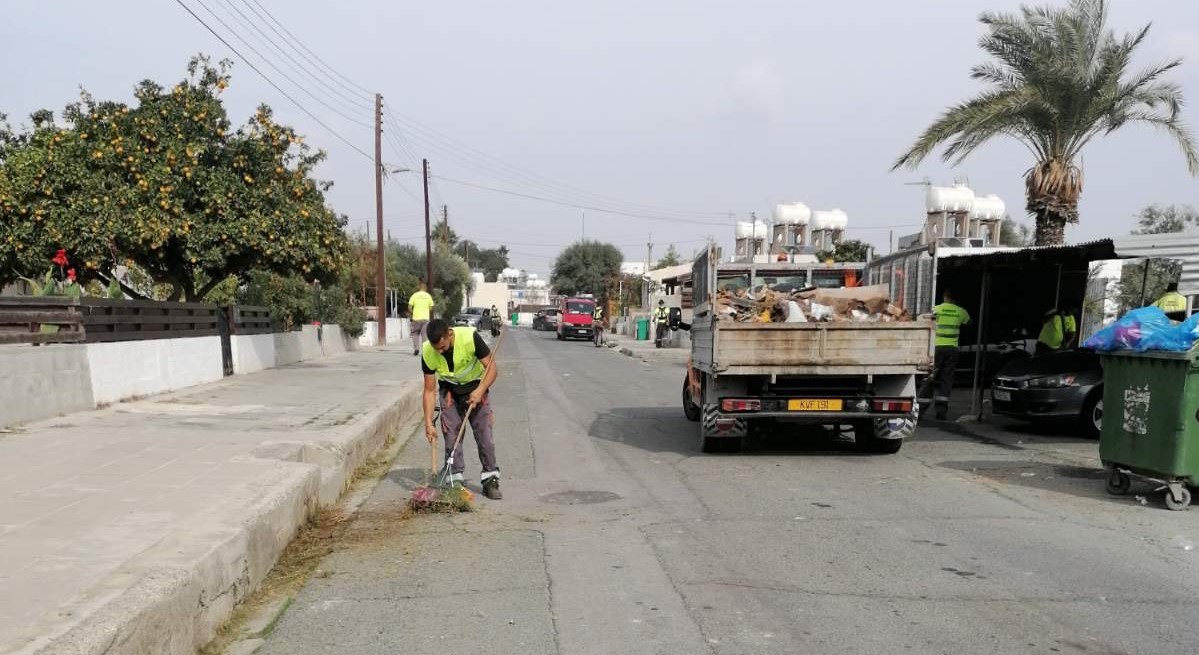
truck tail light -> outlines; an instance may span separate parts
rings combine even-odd
[[[886,412],[903,413],[910,412],[914,406],[912,400],[890,399],[874,399],[872,405],[875,412]]]
[[[722,399],[721,404],[721,410],[724,412],[753,412],[760,411],[761,407],[761,401],[757,399]]]

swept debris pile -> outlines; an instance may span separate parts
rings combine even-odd
[[[790,292],[779,291],[769,286],[762,286],[752,290],[743,289],[718,291],[716,299],[716,314],[719,319],[741,322],[900,322],[913,320],[907,311],[891,302],[887,284],[861,287],[821,288],[811,287]]]

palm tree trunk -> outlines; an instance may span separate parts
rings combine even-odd
[[[1065,227],[1068,219],[1060,214],[1049,211],[1042,211],[1035,217],[1035,233],[1034,246],[1054,246],[1065,245]]]

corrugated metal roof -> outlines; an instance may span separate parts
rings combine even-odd
[[[1182,272],[1178,290],[1184,295],[1199,295],[1199,232],[1184,232],[1180,233],[1131,235],[1115,238],[1115,246],[1118,256],[1132,258],[1156,258],[1176,260],[1182,264]]]
[[[1073,245],[1029,247],[998,251],[972,253],[965,251],[960,253],[955,250],[953,254],[943,258],[944,264],[950,266],[960,263],[964,265],[981,264],[989,266],[1020,266],[1040,263],[1083,264],[1090,262],[1117,258],[1117,252],[1111,239],[1102,239]]]

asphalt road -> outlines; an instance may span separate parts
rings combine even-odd
[[[674,364],[650,364],[581,342],[556,342],[552,335],[514,329],[500,353],[501,377],[494,396],[505,501],[476,500],[477,513],[399,518],[412,485],[423,479],[430,458],[423,438],[414,437],[365,505],[338,552],[326,559],[259,652],[271,654],[464,653],[952,653],[1193,653],[1199,650],[1199,511],[1167,512],[1153,494],[1147,504],[1105,496],[1101,472],[1094,468],[1094,443],[1067,436],[923,427],[897,456],[861,456],[844,440],[810,433],[778,435],[734,456],[700,455],[696,425],[685,420],[679,406],[683,368]],[[478,459],[468,454],[468,473],[477,489]]]

